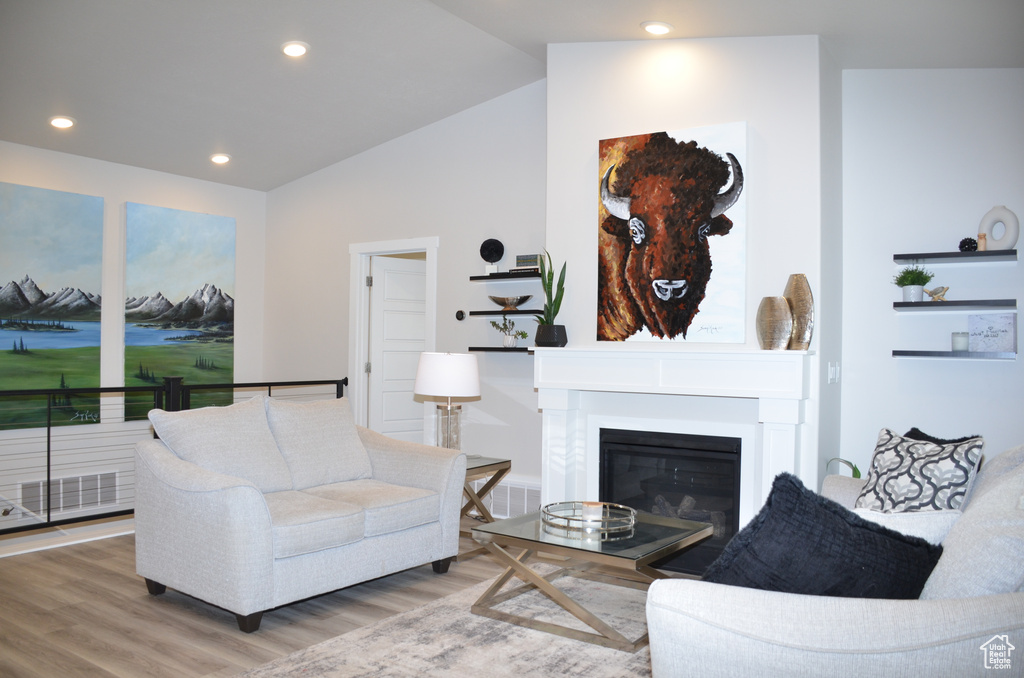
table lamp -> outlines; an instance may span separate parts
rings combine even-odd
[[[452,403],[452,398],[473,397],[480,397],[479,375],[477,357],[469,354],[424,352],[420,354],[414,391],[418,395],[440,397],[446,398],[446,402],[437,404],[436,417],[436,446],[452,449],[461,449],[461,405]]]

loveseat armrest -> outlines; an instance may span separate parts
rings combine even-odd
[[[838,503],[847,508],[853,509],[857,499],[866,482],[865,478],[855,478],[835,474],[825,475],[822,485],[821,495]]]
[[[358,434],[370,458],[373,471],[373,478],[397,485],[421,488],[443,493],[448,487],[452,476],[458,478],[459,493],[464,482],[466,465],[465,455],[458,450],[454,450],[394,439],[360,426],[356,426]]]
[[[420,488],[438,492],[440,499],[441,559],[457,555],[459,546],[459,526],[466,472],[466,456],[461,451],[393,439],[357,425],[357,432],[370,457],[374,479],[397,485]]]
[[[212,492],[247,487],[259,491],[252,482],[245,479],[216,472],[182,459],[175,455],[161,440],[142,440],[135,446],[138,458],[159,481],[170,488],[186,492]]]
[[[887,600],[798,595],[723,585],[693,580],[675,579],[655,581],[648,592],[647,611],[653,678],[667,678],[685,675],[716,677],[756,675],[760,678],[811,676],[918,675],[985,675],[981,646],[995,636],[1009,634],[1017,639],[1024,630],[1024,592],[972,598],[933,600]]]
[[[136,484],[135,515],[137,573],[146,578],[197,597],[242,615],[272,608],[273,580],[273,535],[269,511],[262,493],[249,481],[211,471],[179,458],[159,440],[142,440],[135,447]]]

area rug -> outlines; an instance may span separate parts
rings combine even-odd
[[[649,678],[651,674],[649,649],[645,647],[635,653],[624,652],[472,614],[470,608],[491,582],[484,583],[310,647],[247,672],[245,678],[323,677],[328,678],[385,678],[471,676],[538,678]],[[589,580],[561,577],[554,584],[632,641],[646,632],[645,592]],[[586,630],[585,626],[536,590],[500,604],[498,610]]]

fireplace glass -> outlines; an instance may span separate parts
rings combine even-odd
[[[600,433],[600,500],[622,504],[643,512],[710,523],[714,526],[714,536],[653,566],[658,568],[700,576],[720,554],[726,544],[738,530],[741,438],[613,429],[602,429]]]

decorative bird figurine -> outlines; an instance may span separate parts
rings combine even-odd
[[[942,287],[937,287],[931,290],[926,289],[923,291],[931,297],[931,301],[947,301],[944,296],[949,288],[946,286],[940,286]]]

